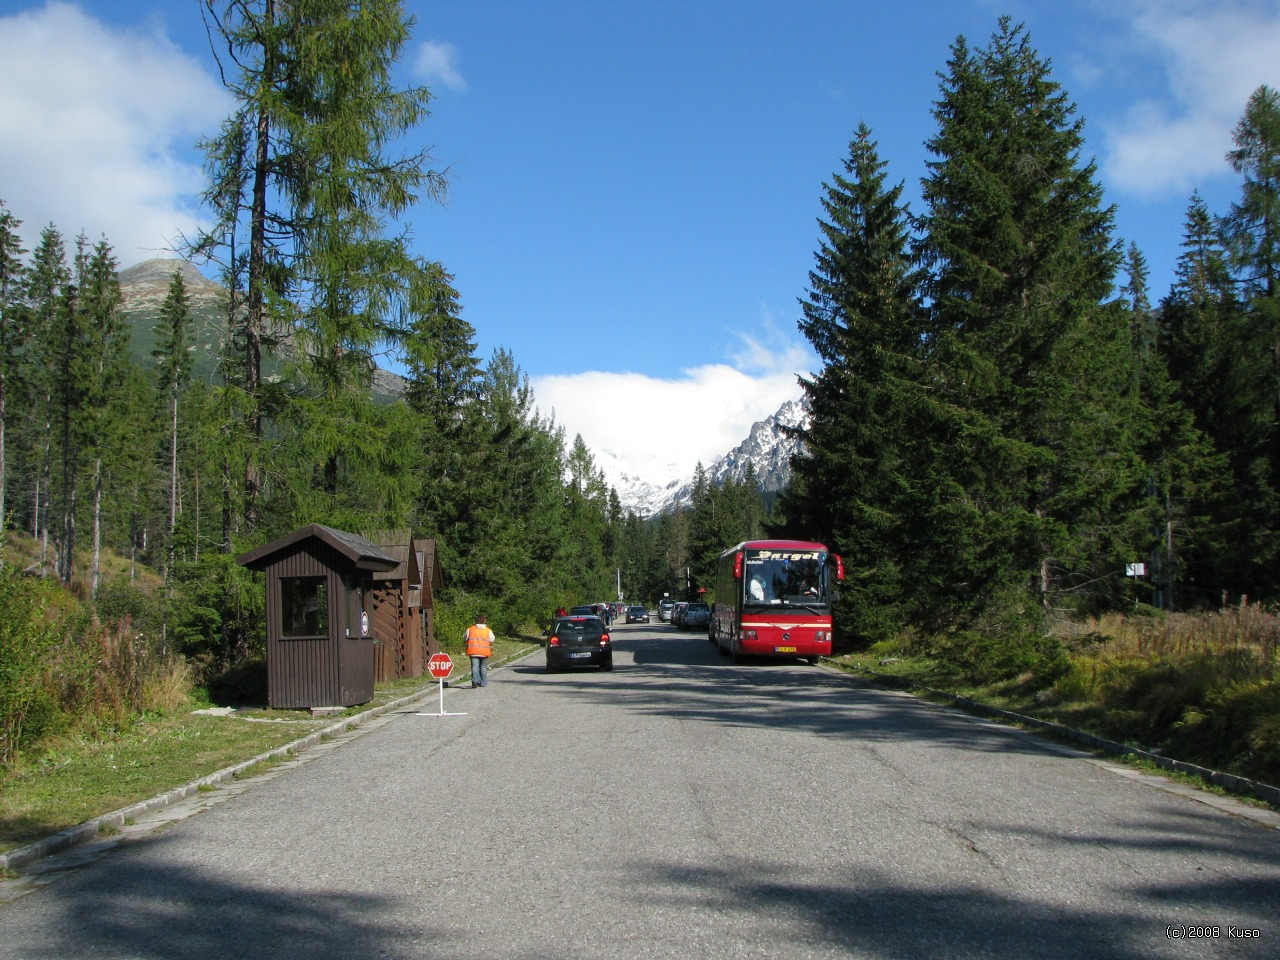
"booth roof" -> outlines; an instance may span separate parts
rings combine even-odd
[[[364,570],[389,570],[401,562],[362,536],[323,525],[313,523],[236,557],[239,564],[254,570],[263,570],[269,565],[276,554],[310,538],[315,538],[327,544],[348,559],[356,568]]]

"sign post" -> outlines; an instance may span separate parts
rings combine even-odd
[[[445,712],[444,707],[443,693],[445,680],[453,671],[453,662],[447,653],[439,652],[431,655],[428,662],[428,670],[432,676],[438,679],[439,685],[440,708],[437,714],[418,713],[419,716],[455,716],[466,715],[465,713]]]

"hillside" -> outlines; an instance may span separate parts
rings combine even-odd
[[[175,268],[181,271],[189,298],[193,322],[193,378],[212,383],[217,379],[218,357],[227,336],[227,292],[225,287],[205,277],[193,263],[179,259],[152,259],[128,268],[119,274],[123,303],[122,314],[131,328],[131,353],[144,368],[154,363],[152,353],[157,343],[154,327],[166,298]],[[404,379],[393,372],[377,369],[374,374],[372,393],[375,399],[388,403],[403,394]],[[264,375],[269,379],[280,377],[281,362],[264,355]],[[281,353],[285,357],[292,348],[288,331],[280,331]]]

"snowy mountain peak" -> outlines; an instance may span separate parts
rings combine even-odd
[[[770,492],[782,489],[790,479],[790,458],[800,447],[799,441],[785,434],[785,428],[800,426],[807,422],[807,413],[802,402],[797,400],[784,403],[775,414],[752,425],[748,435],[743,441],[704,470],[707,479],[718,486],[728,480],[742,481],[746,475],[748,464],[752,465],[761,488]],[[623,509],[644,517],[651,517],[691,502],[693,477],[684,473],[676,464],[668,464],[644,471],[643,477],[633,468],[625,468],[617,455],[608,449],[596,452],[596,462],[608,485],[616,489]]]

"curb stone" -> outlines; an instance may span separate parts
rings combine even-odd
[[[15,871],[51,856],[120,831],[127,822],[174,805],[207,789],[235,780],[246,771],[262,763],[288,757],[344,733],[352,733],[371,720],[436,694],[436,684],[428,684],[420,690],[317,730],[299,739],[151,798],[96,817],[19,848],[0,854],[0,871]],[[520,651],[491,665],[497,668],[532,654],[536,648]],[[462,683],[470,674],[461,674]]]

